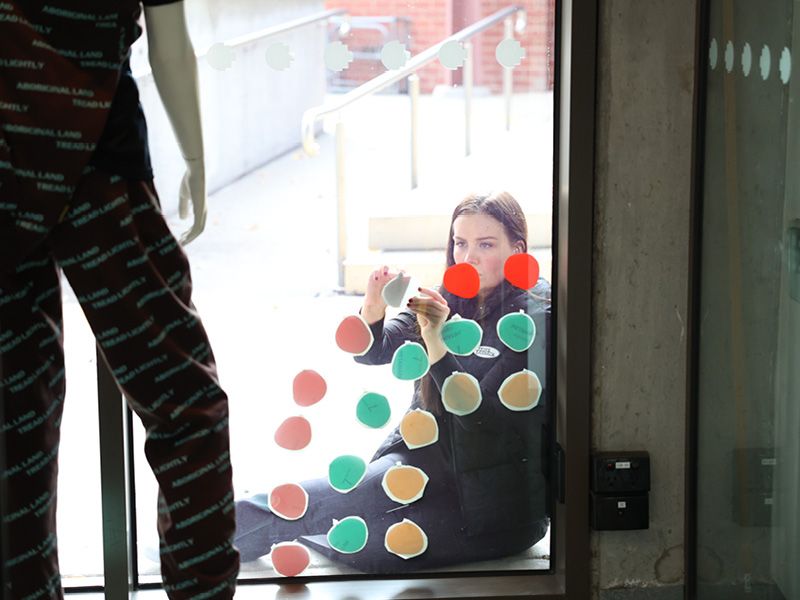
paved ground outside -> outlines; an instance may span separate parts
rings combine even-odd
[[[191,258],[195,302],[210,336],[222,384],[230,398],[233,466],[236,497],[266,491],[278,483],[326,475],[328,460],[342,453],[357,454],[366,459],[400,419],[410,400],[411,384],[393,379],[389,366],[369,367],[357,364],[334,344],[334,332],[341,319],[358,311],[362,297],[336,294],[336,234],[334,145],[332,135],[322,133],[320,155],[312,159],[293,151],[209,197],[209,223],[203,235],[185,249]],[[505,132],[502,97],[475,97],[471,157],[463,158],[463,100],[457,97],[422,97],[420,113],[420,187],[434,190],[450,211],[467,191],[504,187],[517,197],[526,212],[550,210],[552,171],[552,95],[515,95],[513,131]],[[102,550],[94,340],[72,292],[65,285],[64,300],[68,390],[62,433],[58,519],[61,563],[66,585],[82,584],[102,573]],[[346,112],[348,219],[351,247],[355,249],[366,240],[366,216],[395,205],[409,211],[409,156],[408,97],[379,95],[365,100]],[[157,573],[157,565],[148,559],[155,547],[156,486],[141,449],[142,429],[136,421],[136,464],[140,573]],[[370,430],[355,421],[355,403],[363,391],[378,391],[390,397],[393,419],[383,430]],[[276,446],[271,437],[284,417],[298,414],[311,420],[313,441],[304,451],[290,452]],[[324,401],[303,409],[293,404],[291,391],[294,374],[303,369],[314,369],[325,377],[329,388]],[[176,235],[189,226],[177,218],[177,195],[175,190],[159,190],[165,214]],[[550,553],[548,537],[522,560],[510,568],[541,568]],[[267,561],[247,573],[268,576],[273,574]]]

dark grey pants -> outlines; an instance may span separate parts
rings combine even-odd
[[[414,452],[389,454],[370,463],[365,477],[356,489],[346,494],[335,491],[324,477],[300,482],[309,496],[309,507],[305,516],[294,522],[276,516],[267,508],[267,494],[261,494],[236,502],[237,528],[233,544],[239,549],[242,561],[251,561],[269,553],[273,543],[296,540],[336,561],[367,573],[380,574],[409,572],[513,555],[533,545],[545,535],[548,524],[546,519],[531,527],[477,536],[466,536],[452,473],[444,464],[414,464]],[[410,505],[401,505],[388,498],[381,486],[383,474],[398,461],[422,468],[430,478],[423,497]],[[384,538],[387,528],[405,518],[410,519],[422,528],[428,537],[428,548],[422,555],[409,559],[403,559],[387,551],[384,546]],[[325,540],[333,519],[340,520],[347,516],[361,516],[367,524],[369,532],[366,548],[354,554],[342,554],[330,548]]]

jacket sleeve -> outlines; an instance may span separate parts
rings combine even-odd
[[[392,359],[395,351],[406,341],[419,341],[419,337],[416,331],[416,317],[411,311],[402,311],[396,316],[389,320],[381,319],[370,326],[374,340],[372,346],[366,354],[354,357],[355,361],[361,364],[376,365],[389,363]]]
[[[454,417],[455,424],[467,430],[474,430],[495,424],[500,426],[510,420],[519,421],[519,413],[508,409],[499,400],[498,391],[505,379],[511,375],[527,368],[537,374],[542,386],[541,396],[538,405],[531,410],[536,411],[545,404],[548,391],[546,356],[550,336],[549,325],[549,309],[529,309],[528,313],[534,320],[537,334],[533,344],[526,352],[516,352],[504,346],[494,366],[486,372],[479,381],[482,399],[481,404],[476,411],[468,415]],[[456,371],[466,372],[457,357],[448,352],[429,369],[440,393],[446,378]]]

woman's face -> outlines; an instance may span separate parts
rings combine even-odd
[[[504,265],[507,258],[513,254],[515,250],[505,232],[503,225],[497,219],[485,214],[459,215],[453,222],[453,257],[456,264],[466,262],[472,264],[476,269],[480,277],[480,290],[491,289],[501,283],[504,277]],[[518,243],[516,250],[521,252],[522,246]]]

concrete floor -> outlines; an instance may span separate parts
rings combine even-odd
[[[325,475],[327,462],[337,454],[349,453],[368,458],[404,412],[411,395],[411,383],[394,380],[388,368],[357,365],[332,342],[339,320],[357,311],[362,297],[336,294],[335,227],[335,188],[332,135],[322,134],[320,156],[311,159],[295,151],[255,171],[210,197],[207,231],[185,249],[191,260],[195,301],[213,345],[221,382],[230,397],[233,470],[236,496],[264,491],[281,482]],[[463,158],[463,101],[456,97],[424,97],[421,105],[420,186],[441,191],[442,202],[451,208],[467,191],[503,187],[515,194],[525,210],[549,210],[551,205],[552,95],[518,95],[514,101],[514,128],[504,131],[501,97],[475,98],[471,157]],[[102,571],[102,543],[95,379],[94,341],[72,292],[65,285],[64,300],[68,390],[60,458],[59,539],[62,572],[67,585],[84,584]],[[409,185],[407,97],[380,96],[367,99],[347,115],[347,172],[351,248],[364,243],[366,216],[376,209],[407,201]],[[142,429],[136,421],[136,467],[141,573],[157,573],[157,565],[147,559],[147,549],[157,547],[155,532],[156,486],[141,449]],[[394,419],[382,430],[369,430],[354,421],[355,400],[366,390],[380,391],[390,398]],[[272,443],[274,428],[284,417],[301,413],[311,421],[314,437],[307,450],[291,453]],[[329,383],[325,400],[302,410],[291,401],[292,377],[301,369],[316,369]],[[167,190],[159,190],[166,217],[176,236],[189,226],[177,218],[177,198]],[[549,553],[549,544],[542,543],[530,554],[528,566],[518,560],[513,568],[536,568]],[[266,562],[257,574],[270,577],[271,568]]]

